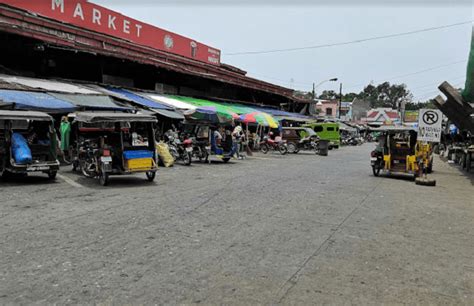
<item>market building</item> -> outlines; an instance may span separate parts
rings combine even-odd
[[[103,7],[84,0],[38,0],[34,1],[0,0],[0,73],[31,77],[65,79],[92,83],[107,84],[152,91],[159,93],[198,97],[234,102],[234,101],[279,107],[284,106],[291,111],[297,98],[293,97],[293,90],[249,77],[245,71],[221,62],[221,53],[219,49],[180,35],[139,21]]]

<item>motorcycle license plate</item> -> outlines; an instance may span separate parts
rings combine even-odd
[[[370,160],[374,162],[377,161],[377,158],[373,157],[370,159]]]
[[[105,163],[109,163],[112,162],[112,157],[110,156],[103,156],[102,158],[101,156],[101,161]]]
[[[187,149],[186,147],[186,152],[192,152],[193,150],[193,148],[189,147]]]

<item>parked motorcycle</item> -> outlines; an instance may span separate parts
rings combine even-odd
[[[209,141],[200,141],[195,138],[192,138],[193,149],[192,153],[192,157],[196,159],[199,159],[199,161],[209,162],[209,157],[211,153],[211,147],[208,142]]]
[[[193,142],[191,138],[185,137],[179,137],[177,131],[168,131],[166,134],[168,147],[171,155],[172,155],[175,161],[179,160],[183,161],[184,165],[188,166],[192,163],[193,147]]]
[[[271,150],[280,152],[280,154],[284,155],[288,153],[288,149],[286,141],[281,140],[281,141],[272,140],[269,136],[265,136],[262,142],[260,142],[260,151],[265,154],[266,154]]]

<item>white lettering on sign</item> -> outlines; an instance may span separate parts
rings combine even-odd
[[[124,19],[123,24],[123,32],[127,34],[130,34],[130,21]]]
[[[101,12],[97,9],[94,8],[93,10],[92,19],[92,23],[97,23],[95,24],[101,25]]]
[[[81,18],[84,22],[84,16],[82,6],[79,2],[76,6],[73,16],[73,18],[77,18],[77,16],[81,17]]]
[[[442,115],[441,111],[437,110],[427,109],[422,109],[419,111],[418,136],[416,140],[426,142],[440,142],[441,138],[442,128]]]
[[[116,17],[114,16],[109,15],[108,21],[108,25],[109,29],[112,29],[116,30],[116,27],[115,23]]]
[[[61,13],[64,13],[64,0],[52,0],[52,8],[53,12],[56,8],[60,8]]]
[[[141,30],[143,27],[142,25],[136,24],[135,27],[136,25],[137,33],[137,37],[140,37],[141,31]]]

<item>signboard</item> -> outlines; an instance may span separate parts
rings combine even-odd
[[[192,59],[214,65],[219,65],[221,52],[217,49],[213,48],[177,34],[146,24],[85,0],[0,0],[0,4],[4,4],[55,20],[73,25],[78,27],[130,41],[136,44],[179,55]]]
[[[404,122],[418,122],[418,111],[405,111],[404,118]]]
[[[442,115],[441,111],[437,110],[429,109],[421,109],[419,112],[418,135],[417,140],[425,142],[440,142],[441,138],[442,128]]]

